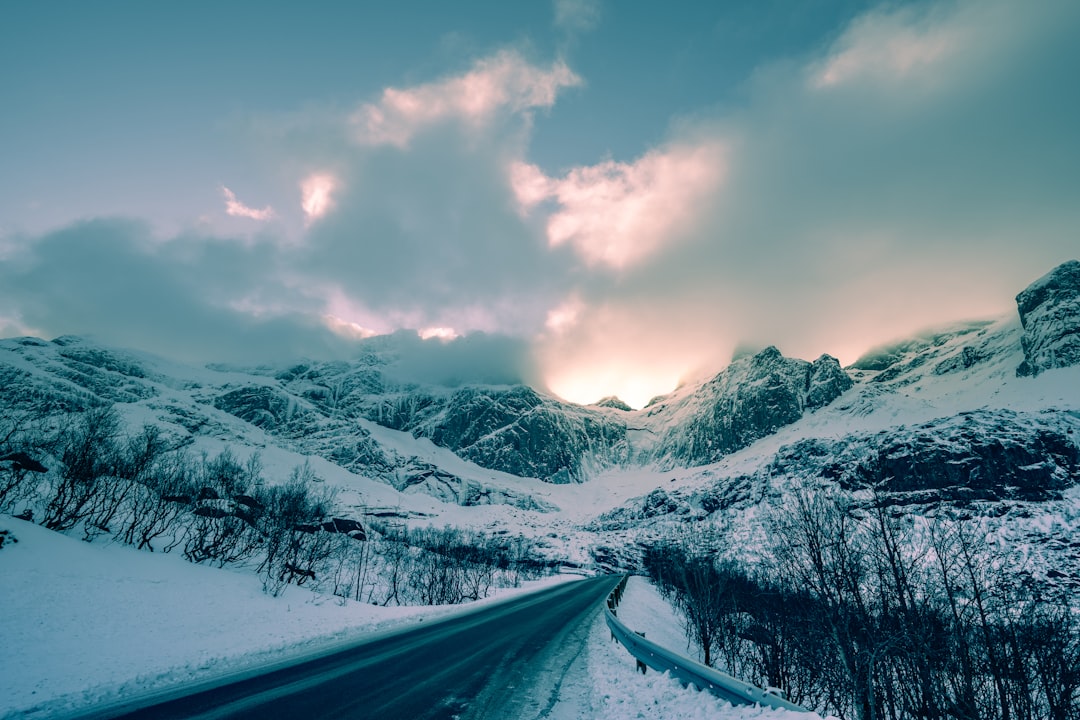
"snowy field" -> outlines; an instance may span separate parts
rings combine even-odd
[[[184,684],[209,680],[323,652],[406,623],[463,612],[482,604],[575,578],[563,576],[532,583],[518,590],[504,590],[472,606],[383,608],[330,597],[291,586],[278,599],[266,595],[254,574],[194,565],[177,556],[146,553],[111,544],[88,544],[3,515],[0,524],[18,540],[0,549],[0,637],[5,651],[0,656],[0,718],[47,718]],[[634,660],[620,645],[612,643],[601,615],[597,615],[585,653],[551,715],[554,719],[625,718],[784,717],[784,712],[732,707],[706,694],[684,688],[666,675],[636,673]],[[684,650],[686,645],[677,617],[646,580],[632,578],[620,610],[624,622],[674,649]]]

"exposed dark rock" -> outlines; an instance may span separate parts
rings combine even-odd
[[[674,501],[663,489],[657,489],[646,495],[642,508],[642,516],[647,518],[652,517],[671,514],[677,512],[681,509],[679,504]]]
[[[823,355],[816,360],[811,365],[808,387],[806,394],[806,407],[812,410],[827,405],[853,386],[853,381],[843,370],[836,359],[828,355]]]
[[[751,499],[754,477],[741,475],[736,477],[719,478],[713,484],[688,491],[676,490],[669,493],[660,488],[646,495],[634,498],[620,506],[602,514],[589,524],[589,529],[596,531],[618,531],[638,528],[653,521],[678,520],[682,521],[700,519],[717,511]]]
[[[322,532],[347,535],[350,539],[361,541],[367,540],[367,531],[359,521],[351,519],[334,517],[318,523],[300,523],[292,526],[293,531],[312,534]]]
[[[167,502],[173,502],[183,504],[191,504],[193,499],[190,495],[183,494],[179,495],[166,495],[162,496],[162,499]]]
[[[940,375],[971,368],[985,358],[981,354],[975,347],[965,346],[960,353],[947,358],[938,363],[934,368],[934,373]]]
[[[847,489],[875,488],[891,502],[902,504],[935,502],[943,500],[966,502],[977,500],[1016,500],[1039,501],[1059,498],[1063,490],[1077,483],[1080,472],[1080,451],[1061,424],[1049,422],[1049,417],[1001,411],[979,411],[942,419],[914,427],[901,427],[871,435],[850,436],[839,441],[808,439],[780,449],[770,467],[770,474],[822,478],[835,481]]]
[[[327,532],[342,534],[346,535],[352,539],[363,541],[367,539],[367,535],[364,527],[360,522],[352,519],[338,518],[332,518],[321,523],[321,528]]]
[[[220,496],[216,490],[208,486],[204,486],[199,489],[196,499],[197,501],[216,500],[220,499]]]
[[[615,409],[628,412],[634,410],[629,405],[616,396],[607,396],[596,402],[595,406]]]
[[[17,472],[22,471],[27,471],[39,473],[45,473],[49,470],[43,465],[22,451],[19,451],[0,457],[0,462],[9,462],[11,469]]]
[[[295,403],[287,394],[275,388],[263,385],[250,385],[230,391],[213,400],[215,407],[258,427],[269,430],[278,429],[294,418],[297,410]]]
[[[4,529],[0,529],[0,549],[4,548],[5,544],[10,545],[18,542],[16,537],[8,530]]]
[[[237,504],[242,505],[254,510],[260,510],[264,507],[262,503],[252,496],[244,494],[233,496],[233,499]]]
[[[1016,370],[1018,376],[1035,376],[1046,370],[1080,364],[1080,261],[1073,260],[1063,264],[1033,283],[1016,297],[1018,312],[1025,331],[1021,341],[1026,358]]]
[[[97,369],[111,371],[129,377],[142,379],[147,377],[147,373],[137,361],[118,352],[112,351],[97,347],[74,345],[76,346],[64,347],[58,355]]]
[[[449,503],[465,506],[504,504],[539,512],[549,512],[557,509],[549,503],[539,500],[524,492],[519,493],[508,489],[493,487],[471,479],[464,479],[428,463],[421,462],[414,459],[392,476],[391,481],[394,486],[405,492],[421,492]]]
[[[960,338],[969,338],[982,336],[991,321],[969,321],[927,331],[914,337],[873,348],[859,358],[851,365],[851,369],[880,372],[872,381],[880,383],[890,382],[934,359],[944,352],[949,352],[948,345]]]
[[[541,394],[526,386],[466,387],[445,395],[412,393],[384,398],[366,408],[367,418],[384,425],[426,438],[481,466],[525,477],[535,477],[554,483],[577,482],[583,479],[583,460],[608,460],[625,441],[626,424],[597,410],[571,405]]]

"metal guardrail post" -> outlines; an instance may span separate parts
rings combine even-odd
[[[758,704],[781,709],[810,712],[804,708],[788,701],[780,696],[757,687],[680,655],[646,639],[643,633],[635,633],[618,619],[615,612],[629,577],[624,575],[621,581],[608,597],[605,609],[605,618],[613,640],[618,640],[637,661],[637,669],[644,671],[644,667],[650,667],[659,672],[667,672],[685,685],[693,685],[700,690],[705,690],[722,699],[736,705],[751,705]]]

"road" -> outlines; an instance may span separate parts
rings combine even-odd
[[[584,648],[593,619],[618,578],[602,577],[567,583],[465,615],[421,625],[318,658],[200,691],[142,706],[114,707],[87,715],[83,719],[254,718],[267,719],[398,718],[545,718],[556,702],[562,682]]]

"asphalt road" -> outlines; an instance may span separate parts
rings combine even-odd
[[[618,578],[600,577],[569,583],[459,617],[421,624],[417,627],[273,671],[141,707],[116,707],[83,717],[140,719],[199,718],[317,719],[344,718],[416,719],[423,718],[545,718],[557,701],[561,685],[584,647],[593,619]]]

